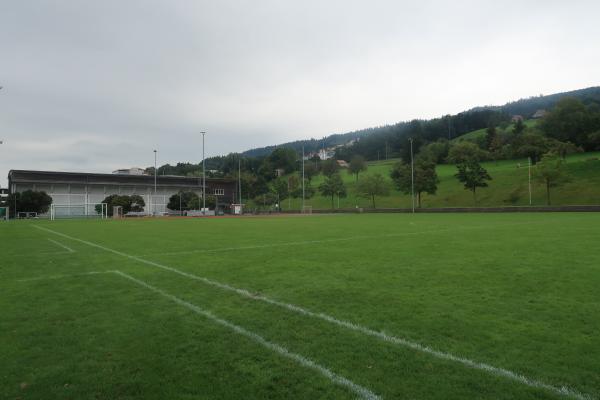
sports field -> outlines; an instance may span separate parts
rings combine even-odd
[[[20,221],[0,224],[0,397],[8,399],[332,399],[360,398],[407,399],[598,399],[600,393],[600,213],[510,214],[434,214],[328,215],[190,219],[152,219],[92,221]]]

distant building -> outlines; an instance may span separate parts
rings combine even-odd
[[[523,116],[519,115],[513,115],[511,119],[511,122],[515,123],[516,122],[521,121],[521,123],[524,119]]]
[[[0,201],[1,201],[8,197],[9,193],[9,189],[7,188],[1,188],[0,191]]]
[[[532,116],[533,119],[537,119],[542,118],[547,114],[547,111],[543,109],[540,109],[536,111]]]
[[[344,168],[348,168],[349,166],[349,164],[344,160],[336,160],[337,163],[339,167]]]
[[[281,168],[277,168],[279,169],[275,169],[275,176],[277,177],[281,177],[285,174],[285,170]]]
[[[93,212],[93,208],[88,206],[100,203],[109,195],[140,195],[146,203],[145,210],[146,214],[159,214],[167,211],[166,207],[170,197],[181,191],[191,191],[202,197],[202,177],[166,176],[157,176],[155,190],[155,176],[136,174],[110,174],[67,172],[11,170],[8,176],[10,194],[27,190],[44,191],[51,196],[54,205],[69,206],[74,210],[78,208]],[[224,179],[206,178],[206,194],[217,197],[218,207],[222,209],[227,208],[234,202],[238,195],[236,191],[237,187],[235,180]]]
[[[334,157],[335,151],[331,149],[327,148],[328,149],[323,149],[319,150],[318,155],[321,160],[326,160]]]
[[[123,169],[119,169],[112,172],[113,174],[124,175],[146,175],[145,170],[141,168],[135,167],[131,167],[133,168]]]

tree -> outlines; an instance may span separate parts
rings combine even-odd
[[[564,160],[568,154],[576,153],[583,151],[582,149],[569,142],[563,142],[556,140],[550,139],[548,143],[549,143],[550,150],[560,156]]]
[[[380,173],[378,173],[364,177],[357,183],[356,188],[357,195],[361,197],[368,198],[372,199],[372,204],[373,208],[376,208],[375,199],[376,196],[385,196],[389,194],[390,188],[388,183],[385,179]]]
[[[273,181],[272,185],[272,189],[275,194],[277,198],[277,202],[279,205],[279,209],[281,209],[281,201],[289,197],[288,180],[284,176]]]
[[[321,167],[321,169],[323,173],[326,177],[329,177],[333,175],[338,172],[339,168],[339,166],[336,160],[332,158],[326,160],[322,162]]]
[[[130,207],[131,211],[136,212],[140,212],[144,211],[145,203],[145,202],[142,196],[133,194],[135,195],[130,195],[130,201],[131,205]]]
[[[567,97],[558,101],[554,108],[544,116],[539,125],[540,129],[548,136],[564,142],[569,141],[577,145],[586,145],[588,140],[587,134],[593,132],[593,121],[589,111],[581,101],[575,98]]]
[[[436,193],[439,180],[437,176],[435,164],[429,160],[423,159],[418,159],[414,166],[414,190],[417,197],[418,207],[421,207],[421,193],[425,192],[432,195]],[[412,192],[412,173],[410,164],[399,162],[393,168],[390,175],[396,186],[403,193],[408,194]]]
[[[180,207],[182,210],[199,209],[199,197],[194,192],[188,191],[181,191],[175,194],[170,197],[167,206],[168,209],[173,210],[180,210]],[[192,207],[194,205],[197,207]]]
[[[417,153],[417,158],[425,159],[437,164],[444,162],[448,156],[449,148],[450,148],[448,140],[444,139],[440,139],[435,142],[429,143],[421,148],[418,154]]]
[[[568,176],[563,169],[563,159],[553,152],[548,152],[543,156],[541,160],[536,166],[534,170],[534,175],[536,179],[544,184],[546,188],[547,205],[551,205],[550,191],[551,187],[555,187],[568,180]]]
[[[513,129],[513,134],[518,135],[522,133],[526,128],[525,124],[524,124],[522,119],[518,118],[514,124]]]
[[[318,188],[320,193],[324,196],[330,196],[331,200],[332,210],[334,207],[334,198],[336,194],[340,197],[346,197],[346,188],[344,183],[339,173],[335,173],[325,179],[325,180]]]
[[[590,134],[588,137],[590,148],[590,149],[595,150],[600,150],[600,131],[598,131]]]
[[[549,147],[548,139],[540,134],[538,133],[528,132],[519,137],[514,143],[516,148],[516,152],[519,156],[531,158],[533,164],[537,163],[542,155],[548,151]]]
[[[22,192],[11,193],[7,199],[10,215],[16,217],[15,212],[34,212],[38,214],[44,214],[48,211],[52,202],[52,197],[48,195],[45,191],[39,191],[27,190]],[[14,208],[16,203],[16,209]]]
[[[485,136],[486,142],[486,148],[491,151],[492,150],[492,146],[497,137],[497,134],[496,129],[494,125],[489,125],[487,129],[486,130],[486,138]]]
[[[358,181],[358,177],[360,172],[368,170],[367,169],[367,165],[366,161],[364,157],[359,155],[354,155],[356,156],[353,156],[349,164],[348,173],[356,175],[355,176],[356,181]]]
[[[304,190],[304,198],[307,199],[311,198],[315,193],[315,189],[314,189],[309,181],[305,179]],[[303,192],[301,181],[299,178],[297,187],[294,189],[292,189],[290,195],[294,198],[302,198]]]
[[[476,197],[476,189],[479,187],[488,187],[487,181],[492,179],[486,170],[476,161],[468,161],[457,165],[458,172],[455,175],[459,181],[463,183],[466,190],[472,190],[474,201],[477,202]]]
[[[102,202],[107,204],[107,212],[108,216],[113,216],[113,209],[116,205],[122,207],[123,216],[124,215],[131,211],[132,201],[130,196],[124,195],[113,194],[106,197]],[[99,214],[102,212],[101,203],[95,206],[95,211]]]
[[[465,141],[461,141],[454,144],[450,147],[447,158],[449,162],[458,164],[468,162],[474,161],[476,162],[480,161],[486,157],[486,153],[482,150],[475,144],[471,142]]]
[[[272,169],[283,169],[285,173],[289,173],[293,172],[296,166],[296,162],[298,158],[296,151],[290,148],[280,147],[273,151],[270,155],[268,159],[270,163]]]
[[[318,174],[318,170],[314,163],[310,162],[305,162],[304,169],[304,173],[305,179],[307,179],[310,183],[312,180],[312,178]]]

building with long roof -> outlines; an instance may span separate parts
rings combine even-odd
[[[148,214],[159,214],[167,212],[167,205],[171,196],[182,191],[196,193],[201,199],[203,191],[202,177],[166,176],[157,176],[155,185],[155,177],[151,175],[117,174],[44,171],[20,170],[11,170],[8,175],[8,185],[10,193],[16,193],[28,190],[43,191],[52,197],[53,204],[60,206],[80,207],[86,211],[93,210],[93,205],[101,203],[107,196],[115,194],[120,195],[140,195],[144,200],[146,204],[144,211]],[[238,196],[236,192],[237,188],[235,181],[227,179],[206,178],[206,196],[216,196],[218,209],[228,209]]]

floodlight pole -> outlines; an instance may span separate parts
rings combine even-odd
[[[305,182],[304,160],[304,146],[302,146],[302,212],[304,212],[305,202],[305,185],[304,180]]]
[[[206,201],[205,203],[206,198],[206,194],[205,190],[206,186],[205,165],[205,133],[207,132],[202,131],[202,158],[203,178],[203,185],[202,190],[203,196],[203,205],[202,214],[205,215]]]
[[[416,212],[415,211],[415,206],[414,185],[414,167],[413,146],[413,139],[409,137],[410,144],[411,164],[411,187],[412,207],[412,213]]]
[[[238,160],[238,177],[239,195],[239,200],[240,206],[241,208],[242,200],[242,194],[241,175],[241,156]]]
[[[531,207],[532,203],[532,196],[531,177],[531,157],[529,157],[528,160],[528,180],[529,198],[529,204]]]
[[[157,190],[157,150],[153,150],[154,154],[154,193],[156,196]]]

